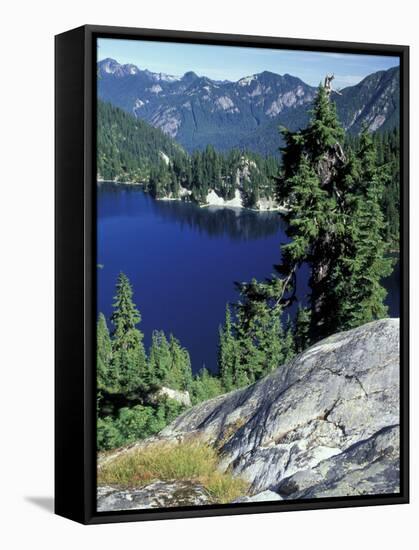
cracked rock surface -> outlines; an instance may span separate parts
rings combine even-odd
[[[399,493],[399,481],[400,477],[399,464],[399,426],[384,428],[369,438],[354,444],[340,454],[321,462],[314,469],[301,471],[283,480],[276,489],[284,498],[291,499],[329,497],[342,497],[346,495],[361,495],[391,493]]]
[[[231,467],[235,474],[243,476],[251,482],[253,493],[277,488],[281,480],[299,472],[313,469],[321,462],[341,455],[341,461],[349,455],[341,454],[357,443],[367,440],[384,428],[399,425],[399,319],[386,319],[367,324],[358,328],[332,336],[318,343],[252,386],[203,403],[186,412],[160,434],[167,439],[195,432],[220,447],[223,458],[222,467]],[[393,432],[393,447],[398,450],[398,439]]]
[[[205,490],[201,485],[192,483],[187,481],[175,481],[169,482],[157,481],[144,487],[123,489],[118,487],[108,486],[99,487],[97,497],[97,511],[126,510],[160,508],[179,506],[193,506],[207,504],[211,502]]]
[[[399,319],[385,319],[370,323],[349,331],[336,334],[316,344],[255,384],[205,402],[188,410],[160,433],[158,439],[178,441],[191,437],[197,437],[219,448],[222,468],[250,481],[249,497],[269,490],[287,499],[399,492]],[[140,442],[124,452],[141,447],[148,442]]]

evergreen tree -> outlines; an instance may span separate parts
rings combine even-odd
[[[376,164],[381,176],[384,186],[382,192],[382,209],[384,218],[387,223],[385,230],[385,239],[390,245],[392,250],[398,250],[399,246],[400,202],[400,133],[397,128],[389,132],[376,132],[370,135],[376,151]],[[362,133],[361,136],[347,136],[345,142],[349,152],[356,157],[361,147]]]
[[[113,391],[117,388],[118,380],[118,374],[113,370],[112,353],[112,345],[105,317],[101,312],[98,317],[97,328],[97,343],[96,347],[97,357],[97,386],[99,390]]]
[[[147,188],[152,196],[155,198],[162,198],[166,196],[171,196],[173,188],[176,192],[178,185],[173,183],[172,178],[173,174],[171,174],[168,167],[164,161],[160,159],[157,163],[152,166],[150,173],[149,182]]]
[[[99,449],[109,449],[147,437],[158,432],[162,429],[185,409],[184,405],[174,400],[162,397],[156,402],[150,402],[150,392],[160,386],[165,386],[176,390],[189,391],[194,402],[220,394],[222,389],[219,379],[205,373],[193,378],[189,353],[172,334],[168,340],[162,331],[153,331],[149,359],[147,363],[142,341],[144,335],[136,328],[142,319],[133,299],[133,291],[126,275],[121,272],[117,279],[112,318],[114,329],[110,337],[103,314],[99,314],[97,326],[97,379],[98,395],[97,404],[97,444]]]
[[[284,337],[282,345],[282,361],[284,364],[288,362],[295,356],[296,352],[296,345],[294,335],[294,329],[293,324],[289,315],[284,332]]]
[[[164,386],[169,388],[183,391],[189,390],[192,382],[192,372],[190,359],[188,351],[180,345],[180,342],[172,335],[167,339],[163,331],[153,331],[152,338],[152,342],[149,353],[148,370],[148,374],[147,381],[150,386]]]
[[[249,283],[238,284],[241,298],[235,307],[235,321],[232,325],[229,315],[226,315],[226,324],[221,334],[220,347],[219,366],[222,371],[221,377],[227,381],[226,387],[242,387],[259,379],[285,362],[293,352],[284,332],[281,320],[282,309],[280,305],[274,302],[274,296],[271,286],[265,283],[260,283],[254,279]]]
[[[114,330],[112,334],[112,350],[114,367],[118,373],[118,381],[121,393],[125,393],[134,391],[142,386],[147,375],[147,368],[146,357],[142,341],[144,336],[136,327],[141,320],[140,314],[132,300],[133,294],[132,288],[127,276],[122,271],[118,277],[116,288],[116,293],[111,320],[114,326]]]
[[[229,305],[227,304],[226,309],[224,326],[219,328],[218,370],[221,382],[226,391],[230,391],[234,388],[235,376],[236,353],[237,355],[236,343],[232,333],[232,329],[231,314]]]
[[[308,264],[310,271],[309,284],[310,288],[309,303],[310,314],[309,341],[315,341],[336,331],[385,315],[383,301],[385,294],[381,286],[381,278],[389,273],[385,255],[383,236],[385,226],[381,212],[383,178],[376,169],[375,151],[370,137],[365,133],[358,157],[351,155],[345,156],[341,144],[344,134],[337,118],[334,104],[326,93],[324,87],[320,86],[314,104],[311,120],[307,128],[295,133],[284,132],[286,145],[284,149],[282,173],[278,181],[278,196],[281,201],[286,200],[290,208],[288,216],[290,242],[282,247],[283,256],[278,271],[291,294],[295,293],[295,273],[303,263]],[[362,278],[367,278],[370,284],[362,284]],[[280,299],[285,294],[282,288]]]
[[[310,122],[307,128],[303,131],[304,137],[305,148],[310,157],[311,162],[314,162],[325,159],[325,156],[331,152],[340,150],[341,158],[342,154],[340,143],[343,143],[344,135],[344,131],[338,119],[336,111],[336,105],[330,98],[324,86],[320,85],[314,101]]]
[[[354,191],[352,195],[351,214],[348,219],[347,232],[349,237],[340,257],[332,281],[335,293],[339,302],[339,325],[343,328],[351,328],[387,315],[387,307],[383,304],[387,292],[381,284],[382,277],[390,275],[392,268],[392,261],[388,256],[388,243],[384,238],[386,226],[381,206],[385,178],[377,166],[376,152],[371,136],[365,128],[361,135],[359,148],[351,170],[350,183]]]
[[[191,395],[192,405],[199,403],[217,396],[225,392],[225,388],[223,386],[219,376],[213,376],[206,368],[202,368],[196,376],[194,376],[191,387]]]
[[[300,353],[308,347],[310,343],[310,310],[300,305],[298,308],[296,316],[295,323],[293,338],[296,353]]]
[[[152,342],[149,353],[148,370],[149,374],[148,381],[150,385],[164,386],[169,375],[172,364],[171,354],[168,341],[163,331],[158,331],[154,330],[152,334]]]
[[[188,351],[180,345],[179,341],[171,334],[169,338],[169,347],[171,363],[165,381],[164,381],[167,386],[171,388],[184,391],[189,390],[192,382],[192,372],[190,359]]]

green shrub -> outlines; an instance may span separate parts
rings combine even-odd
[[[116,418],[109,416],[103,418],[99,417],[97,421],[97,446],[98,450],[107,450],[129,444],[145,438],[157,433],[178,416],[186,408],[172,399],[165,399],[156,406],[149,406],[137,405],[130,408],[126,407],[119,409],[118,414]]]
[[[221,382],[220,378],[211,374],[206,368],[202,368],[194,378],[191,384],[191,397],[192,405],[195,405],[224,393],[224,389]]]
[[[121,440],[119,431],[116,425],[114,420],[110,417],[106,417],[104,418],[98,418],[97,423],[97,446],[99,450],[105,450],[117,447],[121,445]]]

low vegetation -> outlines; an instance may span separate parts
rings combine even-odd
[[[193,441],[171,444],[158,442],[137,450],[121,455],[99,467],[98,476],[98,484],[103,485],[110,484],[125,487],[140,487],[156,480],[167,481],[181,480],[191,481],[200,484],[205,488],[213,503],[227,503],[247,493],[248,483],[242,479],[232,476],[229,472],[223,473],[218,470],[219,457],[214,449],[205,443]]]

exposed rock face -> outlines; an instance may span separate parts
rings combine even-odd
[[[244,496],[237,499],[232,502],[236,503],[257,502],[266,502],[279,501],[284,499],[276,492],[269,490],[267,490],[252,496]]]
[[[388,493],[397,493],[399,489],[399,426],[384,428],[369,438],[354,444],[342,453],[327,460],[320,462],[315,468],[298,472],[280,483],[276,490],[285,498],[291,499],[323,497],[341,497],[349,495],[362,495]]]
[[[399,114],[400,73],[397,66],[386,71],[379,71],[368,76],[355,86],[348,87],[342,90],[341,95],[336,97],[336,101],[337,109],[344,127],[352,133],[358,133],[361,129],[363,124],[366,124],[369,130],[373,132],[379,129],[389,129],[397,125],[396,121]]]
[[[219,196],[217,194],[214,190],[210,190],[206,197],[204,206],[217,206],[237,208],[243,208],[243,202],[240,191],[236,188],[234,198],[230,200],[226,200]]]
[[[161,387],[153,393],[148,396],[148,400],[153,403],[158,403],[161,399],[166,397],[188,407],[191,405],[190,395],[188,391],[175,390],[170,388],[165,387]]]
[[[170,160],[168,156],[162,151],[159,151],[159,156],[163,161],[166,165],[168,165],[170,164]]]
[[[312,470],[323,461],[327,461],[331,479],[347,469],[350,474],[349,461],[357,461],[368,445],[382,444],[390,440],[382,435],[385,428],[392,428],[391,447],[392,464],[397,463],[398,445],[395,428],[399,422],[399,323],[397,319],[385,319],[325,339],[257,383],[249,387],[206,402],[186,412],[161,432],[161,438],[179,438],[194,434],[218,446],[223,457],[222,468],[231,468],[234,474],[242,476],[251,482],[252,493],[257,493],[269,489],[277,490],[282,480],[302,471]],[[388,485],[394,488],[398,482],[397,471],[383,464],[382,475],[391,479]],[[371,477],[370,490],[376,493],[383,486],[382,481],[374,482]],[[377,451],[377,460],[389,463],[389,455]],[[368,469],[368,461],[361,466]]]
[[[133,489],[121,489],[109,486],[100,487],[98,490],[97,501],[97,511],[113,511],[169,507],[184,506],[196,506],[210,503],[209,499],[203,487],[200,485],[185,481],[177,481],[169,482],[157,481],[144,487]]]
[[[361,327],[329,337],[310,348],[260,381],[248,387],[205,402],[187,411],[161,432],[157,439],[176,442],[191,437],[200,439],[216,446],[221,456],[220,469],[228,469],[250,482],[250,492],[240,502],[387,493],[397,493],[399,489],[399,319],[386,319],[367,324]],[[106,456],[106,462],[124,452],[128,453],[152,442],[154,438]]]

